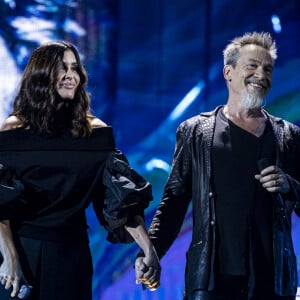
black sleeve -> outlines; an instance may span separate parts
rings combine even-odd
[[[176,141],[175,152],[173,158],[171,171],[163,192],[163,196],[154,217],[149,229],[149,235],[156,250],[159,258],[162,258],[173,243],[179,233],[185,217],[192,194],[192,189],[191,185],[192,181],[191,170],[191,162],[192,160],[190,148],[191,140],[191,135],[188,128],[185,127],[185,122],[178,127],[176,134]]]
[[[289,175],[287,174],[291,189],[288,194],[283,196],[294,203],[294,209],[296,214],[300,217],[300,155],[299,157],[300,149],[300,128],[292,123],[291,128],[292,133],[290,137],[290,150],[288,154],[288,158],[290,162],[290,166],[291,172],[288,171]]]
[[[148,182],[132,168],[130,166],[125,156],[119,151],[115,151],[108,157],[103,174],[103,183],[105,187],[105,194],[103,211],[104,225],[108,231],[108,235],[107,239],[111,242],[116,243],[120,242],[125,243],[133,241],[133,239],[124,227],[130,218],[136,215],[144,216],[144,209],[148,207],[149,203],[152,199],[152,188],[149,182]]]
[[[11,170],[1,164],[0,165],[0,220],[10,219],[15,217],[22,212],[24,207],[26,207],[26,203],[24,194],[25,190],[23,183],[13,174]]]

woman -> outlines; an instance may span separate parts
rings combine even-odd
[[[25,69],[18,94],[15,100],[12,114],[2,124],[0,135],[0,249],[3,259],[0,269],[0,300],[18,296],[22,282],[32,286],[29,300],[88,300],[92,298],[92,263],[88,240],[85,210],[92,202],[99,221],[108,231],[108,240],[112,242],[130,242],[134,239],[146,254],[144,263],[139,267],[146,268],[150,274],[160,272],[160,266],[154,249],[146,233],[143,217],[143,212],[152,198],[151,186],[129,166],[125,157],[115,146],[112,129],[99,119],[90,114],[90,100],[86,91],[87,75],[77,51],[73,45],[65,42],[53,42],[38,47],[33,53]],[[151,289],[156,289],[159,283],[150,280],[143,282]]]

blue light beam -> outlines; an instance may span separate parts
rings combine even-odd
[[[186,95],[179,103],[171,113],[169,117],[169,119],[173,121],[181,116],[185,111],[196,99],[204,88],[204,83],[203,81],[199,81]]]

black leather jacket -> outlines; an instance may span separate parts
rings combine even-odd
[[[214,188],[211,181],[211,153],[216,116],[217,112],[221,107],[217,107],[214,111],[198,115],[183,122],[177,129],[177,139],[175,152],[172,165],[172,169],[165,187],[163,197],[150,227],[149,233],[160,258],[162,257],[174,241],[180,230],[191,199],[192,203],[193,223],[192,240],[187,253],[187,260],[185,276],[185,282],[187,293],[197,289],[212,289],[214,285],[214,272],[215,242],[216,226],[214,200]],[[294,209],[300,216],[300,185],[298,181],[300,177],[300,129],[294,125],[281,119],[272,116],[266,113],[271,122],[277,145],[277,164],[288,176],[292,191],[284,198],[279,194],[274,208],[273,223],[274,256],[275,274],[275,292],[279,295],[295,295],[297,287],[297,272],[296,261],[291,236],[291,214]]]

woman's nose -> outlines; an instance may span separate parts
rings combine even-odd
[[[64,77],[69,79],[72,78],[73,74],[72,75],[72,70],[71,69],[67,69],[65,73],[65,76]]]

